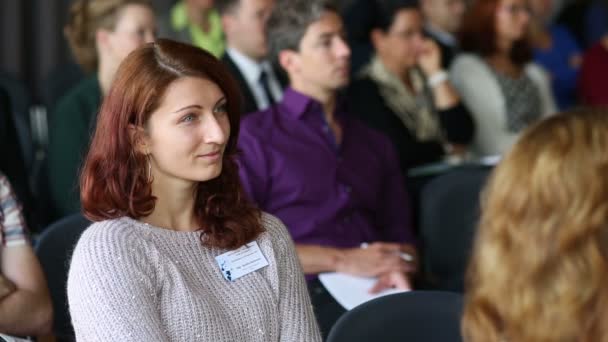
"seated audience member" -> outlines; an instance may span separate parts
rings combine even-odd
[[[52,306],[43,272],[34,252],[26,236],[25,222],[21,213],[21,209],[6,177],[0,173],[0,258],[1,262],[0,271],[0,333],[21,336],[46,334],[50,332],[52,321]]]
[[[579,82],[579,93],[581,100],[585,105],[596,106],[608,106],[608,36],[588,50],[584,55]]]
[[[312,299],[323,333],[327,333],[335,321],[344,310],[331,297],[316,278],[317,273],[333,271],[361,276],[379,277],[373,292],[389,287],[410,288],[409,272],[415,268],[399,256],[404,252],[415,255],[407,196],[394,148],[387,138],[351,118],[344,105],[345,99],[338,96],[338,90],[348,84],[350,51],[345,41],[342,22],[334,3],[322,0],[293,0],[278,2],[268,24],[268,37],[271,54],[287,72],[290,82],[282,101],[269,109],[249,115],[242,120],[239,148],[242,152],[239,157],[241,181],[248,195],[261,209],[279,217],[287,226],[295,242],[300,261],[308,278]],[[369,243],[369,248],[360,248],[362,243]]]
[[[577,110],[549,118],[527,129],[494,171],[482,199],[481,221],[468,274],[463,323],[464,340],[468,342],[505,341],[535,342],[542,341],[608,341],[608,330],[606,326],[608,295],[606,288],[608,281],[608,225],[608,179],[605,174],[608,167],[608,113],[596,110]]]
[[[242,193],[235,159],[240,117],[240,96],[237,85],[220,61],[207,52],[191,45],[160,39],[137,50],[128,56],[117,71],[116,79],[101,108],[97,126],[81,177],[81,195],[85,216],[96,222],[84,232],[75,249],[70,268],[67,287],[70,312],[78,341],[321,341],[308,295],[301,266],[288,232],[278,219],[253,207]]]
[[[562,110],[571,108],[577,105],[576,94],[576,88],[578,76],[582,59],[580,48],[574,37],[566,27],[559,25],[550,25],[550,16],[553,2],[544,0],[530,0],[531,16],[531,20],[530,41],[533,47],[534,61],[544,68],[548,72],[551,82],[553,93],[558,106]]]
[[[226,53],[222,56],[222,60],[229,69],[239,84],[244,99],[243,114],[265,109],[280,100],[282,96],[283,85],[280,81],[278,73],[267,59],[268,49],[265,33],[266,23],[272,11],[275,0],[217,0],[216,5],[221,17],[227,45]]]
[[[64,216],[79,210],[77,183],[77,175],[84,154],[88,145],[101,99],[108,91],[116,70],[123,58],[134,49],[143,44],[154,40],[155,32],[155,20],[153,11],[148,2],[144,0],[77,0],[70,9],[70,20],[65,30],[72,52],[86,70],[93,71],[94,75],[81,82],[59,101],[50,118],[49,139],[49,156],[48,162],[51,197],[59,216]]]
[[[161,17],[159,21],[159,37],[166,38],[194,45],[211,53],[218,58],[224,53],[225,43],[220,16],[214,6],[214,0],[181,0],[175,4],[167,15]]]
[[[525,0],[476,0],[465,16],[460,38],[461,48],[465,53],[458,56],[451,66],[451,80],[474,118],[476,127],[473,148],[473,152],[479,156],[496,155],[501,154],[510,147],[521,130],[540,118],[554,113],[556,109],[548,77],[540,67],[531,63],[532,53],[527,33],[530,19],[530,15]]]
[[[424,29],[425,33],[435,41],[439,45],[441,53],[441,61],[443,69],[448,69],[451,63],[459,51],[459,46],[457,33],[461,26],[466,7],[465,0],[421,0],[420,4],[423,15],[425,19]]]
[[[437,45],[430,39],[424,38],[422,32],[422,19],[416,0],[375,0],[377,5],[377,19],[373,27],[371,37],[376,53],[371,62],[361,70],[359,77],[350,87],[348,100],[354,114],[370,126],[386,134],[393,142],[397,150],[404,171],[412,167],[441,160],[444,156],[456,150],[462,154],[473,135],[473,126],[472,119],[449,82],[447,73],[441,68],[441,54]]]

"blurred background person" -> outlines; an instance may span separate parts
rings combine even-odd
[[[608,330],[605,323],[608,312],[608,272],[608,205],[608,184],[606,174],[608,167],[608,112],[595,110],[577,110],[552,117],[529,128],[493,172],[482,199],[481,219],[467,279],[463,325],[464,341],[469,342],[504,341],[608,341]]]
[[[211,53],[218,58],[224,53],[225,43],[220,16],[214,6],[214,0],[181,0],[174,5],[168,13],[160,18],[159,23],[159,37],[166,38],[191,44],[199,47]]]
[[[75,57],[83,68],[94,73],[68,92],[58,103],[49,120],[49,149],[48,154],[49,182],[52,202],[59,218],[79,210],[77,175],[83,155],[87,149],[94,126],[101,99],[107,93],[119,64],[130,52],[143,44],[154,40],[156,32],[154,11],[147,0],[79,0],[74,2],[70,10],[70,20],[65,29],[66,36]]]
[[[265,109],[275,103],[280,102],[286,81],[279,77],[280,73],[267,58],[268,52],[268,43],[266,39],[266,24],[274,6],[275,0],[216,0],[216,5],[221,17],[226,39],[227,49],[221,58],[239,84],[244,99],[243,114]]]
[[[447,155],[464,154],[467,144],[472,141],[474,127],[470,115],[448,80],[448,73],[442,68],[440,48],[430,39],[424,38],[422,30],[422,17],[416,0],[376,0],[376,19],[371,32],[371,39],[376,52],[370,63],[362,69],[358,77],[350,86],[348,99],[353,113],[365,123],[387,135],[396,147],[404,174],[412,167],[441,160]]]
[[[540,118],[554,113],[556,108],[548,77],[542,68],[532,62],[532,52],[528,38],[530,15],[529,9],[525,0],[476,0],[465,16],[460,36],[461,47],[464,53],[457,57],[451,67],[450,76],[453,83],[473,117],[476,125],[475,137],[472,149],[477,156],[500,155],[511,146],[521,130]]]
[[[530,0],[531,19],[530,32],[530,42],[533,48],[534,61],[544,68],[550,79],[555,100],[560,110],[569,109],[577,104],[577,98],[576,89],[582,58],[581,50],[575,38],[565,26],[551,23],[550,18],[554,0]]]
[[[425,33],[435,41],[439,45],[441,52],[441,61],[443,69],[448,69],[459,50],[459,46],[457,34],[461,26],[463,17],[466,9],[466,4],[465,0],[421,0],[420,5],[425,20],[424,27]]]
[[[307,276],[309,292],[322,333],[326,336],[335,322],[346,311],[330,294],[318,279],[318,273],[335,272],[375,278],[375,284],[369,291],[378,292],[387,288],[411,289],[411,280],[417,268],[417,252],[411,224],[411,213],[398,158],[389,139],[352,117],[347,98],[341,91],[349,84],[350,50],[345,40],[345,30],[336,5],[332,0],[290,0],[278,2],[269,20],[267,32],[271,59],[278,61],[289,77],[290,83],[281,102],[270,108],[247,115],[241,122],[239,141],[239,172],[245,193],[261,209],[279,217],[286,224],[295,243],[300,261]],[[401,252],[411,255],[407,261],[400,257]]]

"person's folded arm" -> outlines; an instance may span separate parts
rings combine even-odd
[[[14,285],[14,290],[0,300],[0,332],[20,336],[45,334],[51,331],[52,321],[52,306],[44,274],[33,250],[29,244],[1,248],[2,276]]]

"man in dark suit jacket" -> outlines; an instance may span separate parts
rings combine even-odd
[[[459,48],[456,33],[460,28],[461,23],[465,10],[465,0],[421,0],[420,4],[425,20],[425,34],[432,39],[438,44],[441,51],[442,65],[442,69],[448,69],[452,61],[458,52]]]
[[[244,99],[243,114],[265,109],[271,105],[281,100],[283,89],[286,83],[280,72],[266,58],[268,49],[265,32],[265,25],[274,5],[275,0],[216,0],[216,6],[222,19],[222,24],[226,38],[227,48],[222,60],[232,73],[238,82]]]

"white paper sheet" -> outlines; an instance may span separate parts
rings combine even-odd
[[[318,275],[320,281],[339,304],[342,305],[345,309],[349,310],[367,301],[383,296],[407,291],[405,290],[388,289],[376,294],[370,294],[369,291],[377,281],[376,278],[369,278],[359,277],[338,273],[323,273]]]

